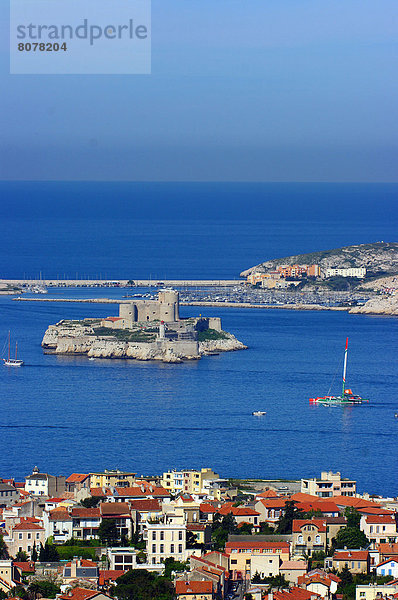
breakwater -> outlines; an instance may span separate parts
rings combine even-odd
[[[214,307],[246,308],[265,309],[304,310],[318,310],[341,311],[349,311],[350,307],[325,306],[316,304],[305,304],[301,303],[293,304],[263,304],[243,302],[232,302],[220,301],[216,302],[202,301],[195,301],[185,302],[183,301],[178,304],[185,306]],[[58,302],[81,303],[119,304],[131,302],[131,299],[115,299],[103,298],[81,299],[55,298],[38,298],[16,297],[13,301],[34,302]]]
[[[43,285],[47,287],[230,287],[238,285],[243,285],[244,281],[239,279],[201,280],[177,279],[167,279],[159,280],[153,279],[139,280],[97,279],[23,279],[1,279],[0,283],[20,287],[26,286]]]

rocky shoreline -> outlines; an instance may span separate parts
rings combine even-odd
[[[369,300],[362,306],[356,307],[351,308],[349,312],[352,314],[360,314],[398,316],[398,294],[393,296],[381,297],[376,297]]]
[[[108,336],[95,336],[92,326],[85,324],[76,324],[72,327],[62,321],[54,325],[50,325],[46,331],[41,344],[46,353],[61,355],[85,355],[89,358],[102,359],[132,359],[144,361],[156,360],[166,363],[181,363],[187,360],[197,360],[206,355],[214,353],[241,350],[248,348],[230,333],[223,331],[224,339],[202,341],[197,343],[195,352],[188,354],[177,344],[171,340],[144,342],[135,342],[118,340]]]

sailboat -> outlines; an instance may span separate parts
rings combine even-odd
[[[347,357],[348,359],[348,338],[347,336],[346,341],[344,357],[343,375],[342,382],[342,392],[340,396],[332,396],[328,395],[323,397],[310,398],[309,401],[312,404],[321,404],[326,406],[331,405],[353,405],[360,404],[364,402],[369,402],[369,400],[361,397],[353,393],[351,389],[345,387],[346,385]]]
[[[19,359],[18,359],[17,355],[18,349],[17,344],[16,342],[15,351],[15,358],[11,357],[10,349],[11,345],[11,335],[9,330],[8,339],[8,354],[7,358],[3,358],[4,365],[6,366],[15,367],[19,367],[23,365],[24,364],[23,360]]]

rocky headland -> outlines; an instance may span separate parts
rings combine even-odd
[[[362,244],[349,246],[336,249],[289,256],[281,258],[272,259],[249,268],[240,273],[240,276],[245,277],[255,272],[262,273],[275,269],[281,265],[300,265],[317,264],[323,270],[330,268],[340,268],[365,267],[367,271],[367,278],[372,277],[379,277],[398,274],[398,243],[394,242],[374,242],[376,243]]]

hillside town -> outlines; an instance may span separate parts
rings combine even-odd
[[[174,470],[150,478],[116,469],[89,473],[73,473],[67,477],[45,473],[35,467],[22,483],[10,478],[0,479],[0,598],[79,600],[108,600],[112,598],[176,598],[180,600],[314,600],[331,599],[373,600],[398,598],[398,499],[358,494],[355,480],[343,478],[340,473],[322,472],[320,477],[298,481],[234,480],[222,478],[210,468]]]
[[[259,271],[252,272],[247,276],[246,280],[248,284],[265,288],[283,288],[292,285],[297,285],[304,280],[314,280],[321,279],[326,280],[337,277],[348,278],[365,279],[367,271],[365,267],[352,267],[346,268],[342,267],[328,268],[322,269],[319,264],[303,265],[295,264],[287,265],[279,265],[273,270],[269,269],[265,272]]]

